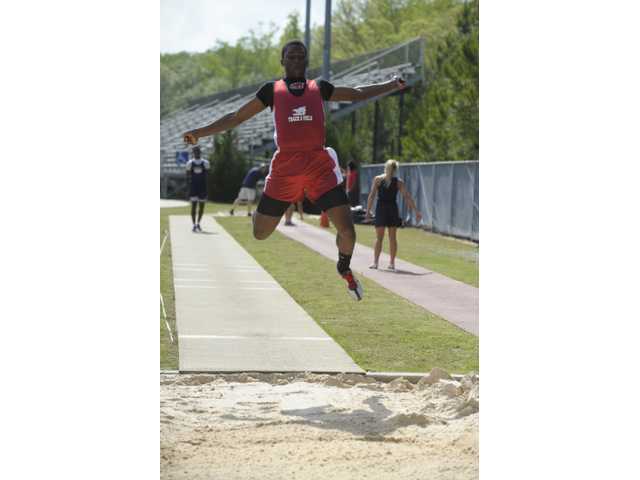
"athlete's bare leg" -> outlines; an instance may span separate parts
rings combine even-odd
[[[390,250],[390,267],[395,269],[395,260],[397,252],[397,236],[396,238],[397,228],[395,227],[388,227],[389,234]]]
[[[292,218],[294,210],[294,203],[292,203],[287,209],[285,212],[285,225],[294,225],[292,221]]]
[[[340,205],[327,210],[327,213],[331,221],[335,226],[337,231],[336,242],[340,254],[352,255],[354,249],[356,238],[355,230],[352,219],[350,208],[348,205]]]
[[[236,207],[239,205],[244,205],[246,201],[247,200],[242,199],[241,200],[239,196],[237,196],[233,203],[230,211],[231,215],[233,215]]]
[[[281,217],[277,217],[263,214],[258,211],[256,211],[252,218],[253,218],[253,234],[255,238],[259,240],[263,240],[269,237],[273,232],[277,226],[280,221]]]
[[[376,233],[376,242],[374,248],[374,264],[377,269],[379,263],[379,259],[383,244],[384,239],[385,227],[381,226],[382,227],[375,227]]]
[[[363,297],[363,291],[361,283],[355,279],[350,267],[350,263],[356,240],[356,235],[349,205],[340,205],[327,210],[327,214],[337,229],[336,243],[338,247],[338,254],[337,271],[347,282],[348,290],[353,299],[360,301]]]
[[[198,217],[197,224],[199,225],[202,219],[204,211],[205,203],[204,201],[200,201],[198,207],[199,205],[198,213]]]
[[[197,222],[196,221],[196,217],[197,201],[191,201],[191,217],[193,225],[195,226]]]

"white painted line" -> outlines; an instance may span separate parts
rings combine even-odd
[[[174,285],[175,288],[179,288],[202,289],[207,289],[234,288],[240,290],[266,290],[279,291],[283,288],[269,287],[235,287],[227,285],[223,286],[213,286],[191,285]]]
[[[174,341],[174,340],[171,329],[169,325],[167,320],[167,316],[165,308],[162,294],[160,292],[160,299],[163,313],[164,317],[165,324],[169,333],[171,342],[173,345]]]
[[[263,267],[255,266],[230,266],[223,264],[213,264],[215,265],[199,263],[198,264],[192,263],[175,263],[174,265],[177,267],[190,267],[207,268],[210,266],[216,269],[245,270],[243,269],[261,270]]]
[[[332,339],[328,337],[275,337],[263,336],[265,337],[257,336],[229,336],[207,335],[179,335],[180,338],[185,339],[211,339],[216,340],[239,339],[258,339],[281,340],[308,341],[332,341]]]
[[[160,257],[162,254],[163,248],[165,244],[165,242],[168,236],[168,233],[165,229],[165,235],[163,240],[161,244],[160,251]]]
[[[189,270],[208,271],[206,270],[218,271],[237,272],[241,273],[254,272],[259,272],[264,270],[261,268],[231,268],[223,266],[217,265],[212,265],[210,270],[207,266],[202,266],[202,265],[198,267],[194,266],[181,266],[175,265],[174,268],[176,270]]]
[[[183,267],[174,267],[174,270],[194,271],[200,271],[205,272],[209,270],[206,268],[201,268]]]
[[[229,281],[231,280],[223,281],[219,281],[207,279],[189,278],[174,278],[174,282],[179,282],[183,281],[188,282],[192,281],[195,282],[199,282],[222,283],[226,284],[235,283],[262,283],[267,284],[278,285],[276,281],[270,280],[247,280]]]
[[[189,278],[174,278],[174,282],[185,281],[192,281],[197,282],[195,281],[208,282],[213,282],[213,281],[207,278],[203,279]]]

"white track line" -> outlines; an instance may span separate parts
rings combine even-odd
[[[188,282],[192,281],[195,282],[223,283],[225,284],[234,283],[261,283],[274,285],[278,285],[277,282],[270,280],[248,280],[228,281],[219,281],[207,279],[189,278],[174,278],[174,282],[179,282],[183,281]]]
[[[211,339],[216,340],[239,339],[259,339],[280,340],[309,341],[332,341],[332,339],[328,337],[275,337],[247,336],[229,336],[207,335],[179,335],[180,338],[185,339]]]
[[[259,270],[262,268],[257,266],[252,265],[242,266],[237,266],[215,265],[211,266],[218,268],[235,270],[238,269],[242,270],[244,269]],[[208,266],[207,264],[197,263],[177,263],[173,265],[176,267],[190,267],[207,268]]]
[[[210,289],[231,288],[227,285],[223,286],[212,286],[190,285],[174,285],[175,288],[179,288],[202,289]],[[278,288],[274,287],[235,287],[235,289],[240,290],[265,290],[278,291],[283,289],[279,287]]]
[[[167,316],[165,308],[162,294],[160,292],[160,299],[163,313],[164,317],[165,324],[169,333],[171,342],[173,345],[174,341],[174,340],[171,329],[169,325],[167,320]]]
[[[174,340],[171,329],[169,325],[167,320],[167,316],[164,303],[162,295],[160,291],[160,298],[163,315],[165,323],[165,324],[169,333],[171,342],[173,345],[174,341]],[[160,257],[162,254],[162,252],[166,241],[168,236],[168,232],[169,231],[165,230],[165,235],[160,248]]]
[[[163,240],[161,244],[160,251],[160,257],[162,254],[163,248],[165,244],[166,240],[168,236],[168,233],[165,229],[165,235]]]

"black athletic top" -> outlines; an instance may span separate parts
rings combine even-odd
[[[387,186],[383,178],[380,182],[378,188],[378,203],[389,204],[395,204],[398,191],[398,181],[397,177],[392,177],[390,184]]]
[[[260,88],[256,94],[256,97],[267,107],[273,108],[274,82],[267,82]],[[290,93],[296,96],[301,96],[304,92],[306,88],[306,79],[302,78],[284,78]],[[328,101],[333,93],[335,87],[329,82],[320,79],[317,83],[324,101]]]

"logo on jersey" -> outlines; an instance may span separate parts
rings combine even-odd
[[[294,82],[290,84],[289,85],[289,89],[296,90],[302,90],[304,89],[306,85],[305,82]]]
[[[306,115],[306,106],[301,106],[293,109],[291,114],[288,118],[289,123],[304,121],[312,121],[313,117],[310,115]]]

